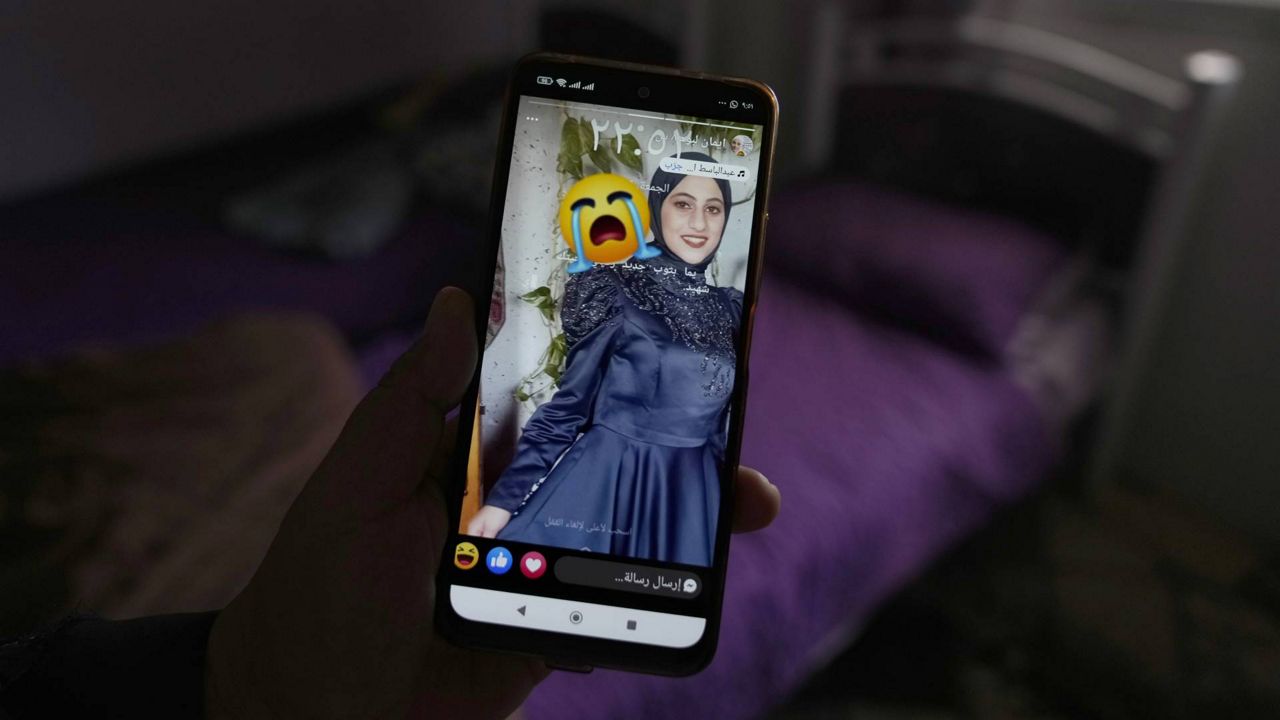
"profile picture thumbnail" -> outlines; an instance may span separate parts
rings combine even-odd
[[[746,157],[754,150],[754,143],[750,136],[743,134],[733,137],[730,141],[730,150],[735,156],[742,157]]]

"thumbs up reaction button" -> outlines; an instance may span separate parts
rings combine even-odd
[[[493,548],[488,554],[486,558],[486,565],[490,572],[497,575],[502,575],[509,571],[512,565],[512,554],[504,547],[499,546]]]

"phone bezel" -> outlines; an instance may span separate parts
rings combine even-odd
[[[519,98],[526,95],[754,123],[763,127],[749,251],[734,391],[731,399],[730,430],[726,445],[714,564],[705,570],[704,593],[709,593],[706,631],[697,643],[687,648],[669,648],[469,621],[454,612],[449,594],[454,574],[452,552],[458,528],[482,363],[479,363],[460,408],[457,445],[452,458],[446,495],[450,531],[443,549],[436,581],[435,627],[449,641],[468,647],[536,656],[553,666],[578,669],[600,667],[675,676],[695,673],[710,663],[717,647],[734,501],[733,477],[738,467],[747,392],[750,340],[763,256],[779,104],[771,88],[758,81],[674,69],[538,52],[520,59],[507,86],[491,196],[489,226],[485,235],[486,270],[483,275],[485,299],[477,303],[476,334],[483,348],[510,170]],[[559,87],[535,84],[538,74],[585,70],[606,80],[589,99]],[[753,108],[726,118],[716,99],[732,89],[737,97],[750,97]],[[639,87],[648,87],[649,98],[639,98]],[[642,598],[635,603],[618,606],[645,608]]]

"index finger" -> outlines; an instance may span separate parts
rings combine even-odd
[[[736,501],[733,518],[733,532],[738,533],[752,532],[766,527],[773,522],[780,510],[781,498],[780,491],[760,472],[750,467],[740,466],[735,479],[736,485]]]

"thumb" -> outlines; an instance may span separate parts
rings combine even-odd
[[[458,288],[446,287],[436,295],[422,336],[395,363],[379,384],[357,406],[332,449],[311,481],[327,506],[364,519],[410,497],[422,482],[444,433],[445,413],[459,402],[474,374],[478,347],[471,297]]]
[[[418,396],[427,404],[437,406],[440,411],[438,419],[458,403],[472,377],[476,362],[477,350],[475,333],[473,304],[468,294],[459,288],[449,286],[442,289],[433,301],[423,335],[395,363],[379,384],[379,388],[393,388],[407,391]]]

